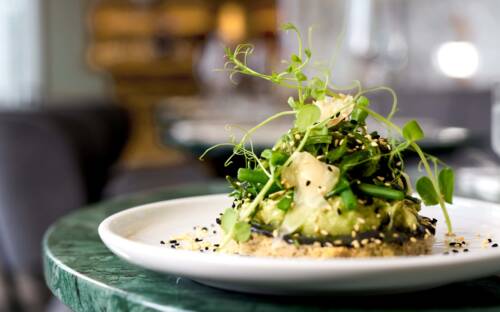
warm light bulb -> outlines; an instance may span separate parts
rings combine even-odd
[[[452,78],[459,78],[463,79],[472,77],[476,73],[479,66],[479,54],[477,48],[472,43],[464,41],[452,41],[450,42],[446,42],[440,45],[436,52],[436,65],[441,72],[445,75]]]
[[[239,4],[230,2],[223,5],[220,9],[217,24],[218,24],[217,29],[218,34],[225,43],[230,43],[234,44],[242,40],[245,35],[246,31],[246,18],[244,8]]]

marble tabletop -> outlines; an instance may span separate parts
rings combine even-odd
[[[43,242],[45,276],[48,287],[61,301],[75,311],[205,311],[209,312],[238,311],[276,311],[453,311],[500,311],[500,278],[493,277],[450,285],[416,293],[380,296],[350,297],[325,296],[321,297],[287,297],[250,295],[220,290],[201,285],[184,278],[151,272],[129,264],[114,256],[103,244],[97,234],[98,224],[106,217],[118,211],[141,204],[155,201],[201,194],[219,193],[227,190],[220,184],[194,185],[160,190],[121,198],[87,207],[73,213],[59,220],[47,231]]]

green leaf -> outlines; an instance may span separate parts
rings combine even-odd
[[[305,55],[309,58],[311,58],[312,53],[310,49],[306,48],[304,51]]]
[[[299,81],[305,81],[307,80],[307,76],[301,72],[297,72],[295,75],[296,79]]]
[[[281,25],[281,29],[286,31],[291,30],[298,31],[298,30],[294,24],[290,23],[285,23]]]
[[[283,152],[279,151],[273,151],[270,160],[270,162],[272,166],[279,166],[284,164],[289,157],[289,155]]]
[[[311,91],[311,95],[314,99],[319,100],[321,100],[325,98],[325,93],[327,92],[323,89],[312,89]]]
[[[439,202],[439,198],[430,179],[428,177],[424,176],[424,177],[419,178],[417,182],[416,183],[416,188],[418,193],[425,204],[429,206],[438,204]]]
[[[231,231],[235,225],[237,220],[237,214],[235,210],[231,208],[227,208],[221,217],[221,226],[224,231],[226,234],[231,232]]]
[[[289,106],[293,109],[296,109],[297,108],[297,104],[294,99],[293,97],[289,97],[287,103],[288,101]]]
[[[454,188],[454,171],[450,168],[443,168],[440,172],[438,177],[440,192],[441,190],[441,194],[446,202],[452,204]]]
[[[366,107],[370,104],[368,103],[370,103],[368,98],[364,96],[360,96],[357,101],[356,103],[359,105]]]
[[[270,149],[264,149],[261,154],[261,158],[267,159],[269,160],[271,158],[272,154],[272,150]]]
[[[362,109],[368,107],[369,103],[369,101],[366,97],[362,96],[357,100],[355,108],[352,113],[351,116],[351,120],[355,120],[359,123],[364,123],[368,115],[368,113],[364,110]]]
[[[281,79],[282,78],[280,78],[278,73],[272,72],[274,73],[272,73],[270,78],[272,82],[277,83],[279,83]]]
[[[305,105],[298,110],[296,117],[295,126],[300,130],[298,131],[303,131],[307,130],[307,128],[317,122],[321,114],[319,109],[316,105],[308,104],[310,105]]]
[[[403,134],[403,136],[406,140],[414,142],[420,140],[424,138],[424,133],[420,126],[416,120],[411,120],[405,124],[402,130]]]
[[[237,172],[237,176],[238,180],[243,182],[244,181],[255,184],[259,183],[264,184],[269,180],[269,178],[265,173],[265,172],[259,169],[239,168]]]
[[[233,238],[238,242],[243,242],[247,241],[250,237],[251,233],[251,227],[249,223],[242,221],[238,221],[234,226]]]
[[[297,63],[302,63],[302,61],[300,57],[295,54],[292,54],[291,57],[292,62]]]
[[[288,194],[282,198],[281,199],[278,203],[277,206],[277,208],[285,212],[287,212],[290,208],[293,201],[293,192],[291,196],[291,194]]]

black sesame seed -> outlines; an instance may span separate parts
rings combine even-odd
[[[331,166],[326,167],[328,168],[328,171],[332,172],[333,171],[331,167]]]
[[[175,245],[171,245],[170,248],[175,249],[177,247]]]
[[[455,249],[453,249],[452,252],[454,253],[458,253],[459,251]]]
[[[464,241],[460,242],[463,244],[461,245],[466,245],[466,242]]]
[[[338,216],[339,215],[343,214],[342,213],[340,209],[337,209]]]
[[[221,223],[221,222],[220,218],[216,218],[216,222],[219,226]]]
[[[306,186],[309,186],[311,183],[311,181],[309,180],[306,181]]]
[[[216,234],[218,232],[215,230],[213,230],[213,234]]]
[[[219,247],[221,245],[217,244],[212,245],[215,247]]]
[[[160,244],[164,245],[166,243],[163,241],[164,240],[160,241]]]
[[[200,238],[195,238],[195,242],[200,242],[204,240]]]
[[[493,243],[495,244],[491,245],[491,247],[495,247],[493,248],[498,247],[498,244],[497,243]]]
[[[202,227],[203,232],[204,231],[208,231],[208,228],[206,227]]]
[[[169,242],[170,244],[174,244],[177,243],[177,240],[170,240]]]
[[[470,250],[468,249],[467,248],[462,251],[467,252]]]
[[[487,243],[491,243],[492,241],[493,240],[489,238],[487,241],[489,242]]]
[[[236,205],[233,201],[232,206],[233,209],[234,207],[235,209]]]
[[[206,248],[204,249],[208,251],[209,249],[209,247],[204,247]]]

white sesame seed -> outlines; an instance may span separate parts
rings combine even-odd
[[[357,240],[353,240],[351,243],[351,245],[355,248],[359,248],[360,246],[359,242]]]

